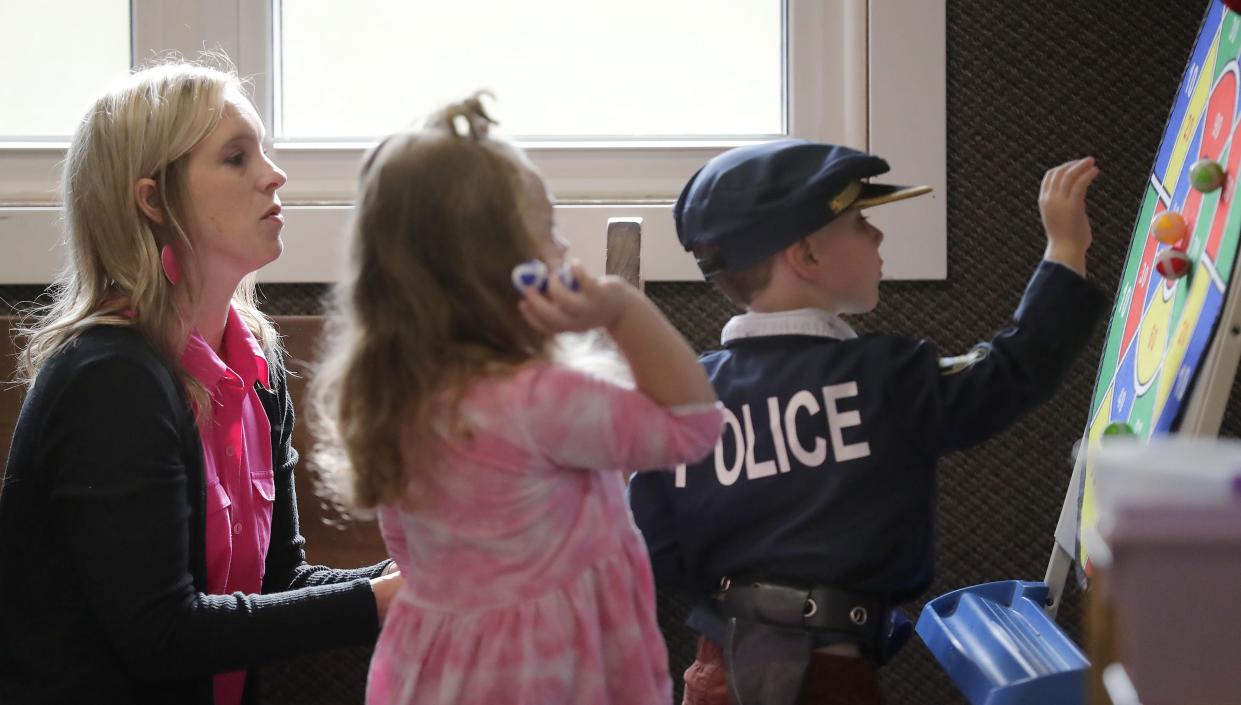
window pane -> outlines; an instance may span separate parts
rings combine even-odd
[[[767,135],[783,133],[782,0],[521,0],[476,0],[467,3],[438,0],[283,0],[281,7],[281,138],[371,137],[400,128],[442,104],[484,87],[495,92],[505,133],[528,137],[654,137]]]
[[[129,0],[0,0],[0,97],[0,139],[69,137],[90,104],[110,83],[129,71],[131,37]]]

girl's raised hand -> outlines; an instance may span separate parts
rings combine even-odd
[[[583,332],[596,328],[605,328],[630,367],[636,388],[663,406],[715,403],[716,395],[692,348],[652,302],[622,279],[612,276],[594,277],[576,264],[569,269],[570,276],[564,278],[558,273],[549,276],[542,263],[526,263],[514,270],[513,278],[523,295],[518,303],[521,313],[533,328],[547,335],[565,332]],[[540,292],[544,280],[548,287]]]
[[[610,329],[619,322],[625,309],[637,297],[637,291],[622,279],[612,276],[595,277],[575,263],[567,270],[577,285],[575,290],[565,283],[557,273],[547,277],[546,291],[541,293],[538,286],[524,287],[518,306],[525,319],[538,331],[550,335],[565,332],[583,332],[600,327]]]

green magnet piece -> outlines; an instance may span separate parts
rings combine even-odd
[[[1221,187],[1225,180],[1225,171],[1219,163],[1209,158],[1204,158],[1194,163],[1190,170],[1191,185],[1200,192],[1206,193],[1211,192]]]
[[[1124,422],[1111,422],[1103,431],[1103,436],[1135,436],[1136,434],[1130,425]]]

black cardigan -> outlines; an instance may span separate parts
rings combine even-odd
[[[256,388],[270,423],[276,493],[262,595],[204,595],[206,582],[203,454],[196,424],[174,375],[140,334],[129,327],[98,326],[88,330],[47,362],[25,400],[15,431],[0,499],[0,702],[212,703],[212,673],[253,667],[293,655],[331,647],[374,642],[378,631],[376,604],[367,579],[378,576],[386,564],[346,571],[307,565],[299,532],[293,474],[298,455],[291,445],[293,411],[281,359],[272,359],[274,389]],[[257,688],[250,678],[245,701],[257,702]]]

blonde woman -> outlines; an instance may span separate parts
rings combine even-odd
[[[298,529],[293,473],[297,455],[290,445],[293,417],[276,331],[254,305],[252,273],[282,254],[279,190],[286,176],[263,152],[264,128],[236,77],[227,71],[179,62],[147,68],[98,100],[82,120],[67,155],[63,183],[69,264],[54,288],[54,301],[28,330],[19,366],[30,386],[14,436],[0,500],[0,702],[182,703],[233,705],[258,699],[245,669],[304,651],[373,641],[389,600],[402,580],[391,562],[346,572],[306,564]]]

